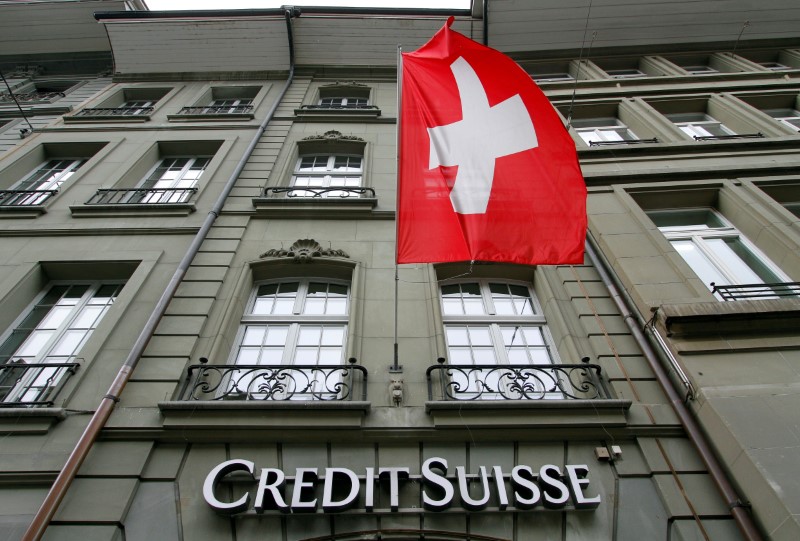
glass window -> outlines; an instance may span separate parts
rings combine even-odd
[[[733,226],[714,210],[709,208],[669,210],[652,211],[647,213],[676,250],[709,289],[713,291],[713,286],[744,285],[787,282],[790,280],[766,256],[762,254]],[[718,299],[722,299],[719,293],[715,293]]]
[[[248,398],[264,398],[283,399],[288,396],[295,399],[314,399],[314,393],[337,394],[336,386],[341,375],[340,371],[325,371],[323,367],[340,366],[344,364],[349,306],[349,284],[314,278],[258,284],[255,288],[242,321],[232,363],[250,367],[233,375],[229,387],[235,387],[238,394],[246,394]],[[266,365],[276,368],[285,365],[300,369],[287,371],[283,377],[273,370],[269,372],[271,394],[263,388],[266,377],[256,367]],[[323,370],[302,370],[302,367],[317,367]]]
[[[611,78],[615,79],[619,79],[638,78],[646,77],[648,75],[638,69],[617,69],[615,70],[606,70],[606,72]]]
[[[136,190],[132,190],[131,196],[126,202],[163,204],[168,203],[179,203],[186,202],[194,192],[198,181],[211,160],[211,157],[168,157],[162,159]]]
[[[12,186],[10,191],[3,193],[0,197],[0,205],[14,206],[37,205],[41,204],[55,193],[87,160],[82,158],[74,159],[52,159],[42,164],[21,180]]]
[[[123,116],[129,116],[148,115],[152,112],[155,102],[152,100],[127,100],[116,108],[120,110],[119,113]]]
[[[728,136],[736,133],[706,113],[678,113],[666,115],[668,118],[685,133],[690,136],[696,138]]]
[[[320,99],[319,106],[326,108],[362,108],[368,105],[368,97],[342,96],[340,97],[324,97]]]
[[[226,114],[245,113],[252,110],[253,99],[247,98],[235,98],[233,99],[214,99],[208,106],[203,108],[201,112],[203,114]]]
[[[336,188],[358,188],[362,185],[363,163],[363,157],[354,155],[326,155],[317,154],[299,156],[292,181],[292,186],[298,189],[293,190],[292,195],[296,197],[338,197],[343,198],[360,196],[356,191]]]
[[[637,140],[636,135],[621,122],[617,118],[609,117],[604,118],[574,119],[572,124],[579,136],[589,145],[594,143],[611,142],[609,143]]]
[[[84,284],[60,284],[49,287],[17,325],[6,333],[0,348],[0,367],[4,368],[0,373],[0,399],[5,402],[40,402],[52,397],[60,381],[69,371],[68,363],[75,363],[81,349],[110,308],[122,288],[122,284],[88,283]],[[9,368],[15,365],[38,365],[32,368]]]
[[[792,108],[779,108],[777,109],[767,109],[763,110],[777,121],[795,131],[800,131],[800,111]]]
[[[532,291],[528,284],[488,280],[450,282],[441,286],[441,298],[449,365],[454,369],[449,372],[460,398],[468,399],[525,398],[560,398],[558,377],[553,371],[543,370],[521,373],[509,368],[514,365],[552,365],[555,360],[547,325]]]
[[[708,65],[688,65],[686,66],[680,66],[685,70],[691,74],[696,75],[702,75],[715,74],[720,72]]]

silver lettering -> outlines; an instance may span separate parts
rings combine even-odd
[[[433,457],[423,462],[422,469],[423,484],[428,484],[437,486],[442,490],[444,494],[442,498],[438,500],[431,498],[428,493],[424,488],[422,492],[423,506],[426,510],[437,511],[446,509],[450,507],[454,494],[454,490],[451,482],[446,479],[448,465],[446,459],[437,457]],[[435,472],[434,469],[440,470],[442,475]]]

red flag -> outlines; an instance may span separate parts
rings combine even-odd
[[[582,263],[586,226],[586,191],[573,141],[550,103],[525,71],[506,55],[482,45],[450,29],[453,18],[416,52],[403,54],[400,141],[397,263],[465,261],[489,261],[528,264],[561,264]]]

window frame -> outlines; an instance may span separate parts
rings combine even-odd
[[[231,352],[228,361],[228,365],[236,365],[248,325],[285,325],[289,327],[281,357],[280,365],[290,367],[305,365],[294,363],[300,328],[304,325],[341,325],[342,337],[340,364],[344,367],[349,347],[348,336],[352,303],[352,283],[346,280],[316,276],[289,276],[281,278],[264,280],[253,283],[244,312],[241,317]],[[303,314],[300,309],[308,297],[308,286],[313,282],[347,287],[345,310],[344,314]],[[291,313],[281,314],[252,314],[258,296],[259,288],[266,285],[294,283],[298,283],[298,288]],[[304,366],[321,366],[317,364]]]
[[[197,154],[199,155],[174,155],[160,156],[157,162],[134,188],[134,192],[128,197],[126,202],[134,202],[133,198],[140,198],[139,204],[145,199],[156,197],[157,201],[146,201],[147,204],[178,204],[187,203],[192,197],[197,188],[201,178],[213,160],[214,155]],[[164,180],[163,176],[156,178],[151,178],[163,165],[168,160],[178,160],[187,159],[187,163],[183,165],[177,177],[171,180],[170,185],[166,187],[156,187],[157,183]],[[207,160],[191,186],[180,187],[176,185],[185,179],[186,175],[191,171],[196,161],[202,159]],[[161,198],[169,192],[164,192],[161,196],[157,190],[174,190],[195,190],[170,194],[167,201],[161,201]],[[168,173],[172,167],[167,167],[163,174]],[[147,194],[138,192],[142,190],[148,190]],[[152,186],[146,185],[153,182]]]
[[[705,112],[699,113],[688,112],[690,113],[673,113],[665,115],[668,119],[686,135],[693,138],[712,137],[723,137],[737,134],[723,123]],[[706,126],[718,128],[721,133],[713,133],[705,128]],[[693,116],[697,118],[696,120],[688,119]],[[690,120],[680,120],[682,117]],[[702,114],[702,119],[699,118]]]
[[[343,190],[335,190],[335,188],[364,188],[364,166],[365,158],[364,154],[349,153],[345,152],[338,153],[334,151],[329,153],[316,152],[300,153],[297,158],[290,181],[293,197],[314,197],[347,199],[360,197],[360,193],[350,192]],[[301,167],[304,159],[323,157],[327,157],[327,161],[325,171],[303,171]],[[335,167],[338,158],[347,158],[349,167],[349,159],[354,158],[360,159],[360,166],[357,171],[345,171],[337,173]],[[307,177],[311,179],[322,179],[322,184],[317,186],[309,184],[305,186],[296,184],[299,177]],[[340,186],[331,183],[336,179],[347,179],[353,177],[358,177],[358,184],[354,186],[344,184]],[[316,195],[310,190],[304,190],[304,188],[327,190]],[[301,195],[299,193],[308,191],[309,195]]]
[[[45,192],[53,190],[58,191],[64,183],[72,177],[82,167],[88,162],[90,158],[84,158],[77,157],[73,158],[49,158],[42,162],[22,178],[11,186],[8,191],[22,191]],[[22,187],[27,182],[32,182],[34,177],[41,177],[42,172],[47,171],[52,171],[53,167],[47,167],[53,162],[66,162],[69,161],[69,165],[57,174],[48,174],[45,181],[38,180],[36,187]],[[50,198],[51,194],[45,193],[33,194],[24,198],[25,203],[15,203],[15,206],[23,207],[40,205]]]
[[[687,208],[661,209],[647,211],[648,216],[654,223],[653,214],[667,215],[669,213],[674,213],[698,211],[708,212],[708,216],[720,222],[720,226],[696,225],[656,226],[660,232],[697,277],[713,293],[713,286],[705,282],[698,271],[674,244],[677,242],[688,241],[695,247],[706,262],[712,266],[714,271],[726,280],[725,284],[714,283],[718,286],[727,285],[740,285],[776,282],[790,282],[791,280],[779,267],[716,209],[709,207],[691,207]],[[755,282],[738,274],[736,270],[708,241],[718,239],[736,242],[762,269],[756,268],[740,255],[734,253],[739,259],[738,263],[747,267],[752,274],[757,276],[762,282]],[[769,282],[764,278],[765,273],[773,274]],[[724,300],[719,293],[714,293],[715,299]]]
[[[32,361],[19,363],[22,366],[75,363],[93,336],[96,329],[106,319],[127,283],[127,280],[113,279],[102,280],[52,280],[43,286],[33,299],[0,335],[0,347],[4,346],[33,314],[51,291],[58,287],[68,287],[61,295],[36,322],[34,326],[24,335],[14,349],[3,366],[13,363],[15,358],[32,357]],[[62,368],[45,368],[38,374],[33,373],[23,375],[21,381],[14,385],[3,398],[3,402],[27,402],[38,403],[43,398],[54,398],[58,394],[69,370]],[[55,348],[60,345],[67,334],[75,330],[73,325],[83,315],[86,308],[93,305],[91,301],[96,298],[99,291],[106,286],[116,287],[113,297],[103,305],[96,304],[105,308],[100,315],[93,320],[92,326],[85,330],[70,355],[53,355]],[[47,332],[47,327],[40,327],[54,314],[54,310],[65,297],[70,288],[88,286],[75,304],[65,304],[60,306],[72,306],[67,315],[44,341],[34,355],[25,355],[19,354],[28,344],[36,331]],[[8,400],[20,385],[27,395],[32,385],[43,378],[47,386],[32,400]],[[59,357],[58,361],[47,362],[48,358]]]
[[[595,118],[573,119],[572,125],[576,132],[586,145],[591,147],[593,142],[597,143],[634,141],[639,140],[638,136],[625,124],[616,117],[597,117]],[[612,134],[619,136],[619,138],[608,137]],[[590,138],[594,135],[597,139]],[[588,124],[583,126],[580,124]]]
[[[554,340],[532,284],[524,281],[495,278],[463,278],[440,281],[437,285],[441,312],[444,341],[448,363],[455,367],[464,366],[491,365],[499,368],[508,367],[526,367],[549,366],[561,364]],[[448,314],[445,306],[444,288],[451,285],[478,284],[484,314]],[[496,310],[491,284],[506,285],[511,293],[511,287],[521,287],[527,291],[531,304],[532,314],[499,315]],[[491,342],[491,350],[483,345],[483,351],[493,351],[493,362],[477,361],[473,343],[452,345],[448,330],[463,328],[469,337],[469,328],[486,328]],[[522,328],[535,328],[542,340],[541,346],[523,343],[518,351],[523,351],[527,358],[527,362],[513,362],[509,354],[514,344],[506,344],[503,332],[512,326],[514,335]],[[462,391],[466,399],[494,400],[497,393],[483,391],[478,381],[466,381],[458,383],[459,387],[476,387],[476,391]],[[469,363],[453,362],[453,350],[456,346],[467,349],[471,358]],[[538,351],[543,352],[549,362],[534,362],[532,359]],[[564,397],[560,392],[545,392],[544,399],[559,399]],[[482,377],[479,371],[470,372],[470,378]],[[459,377],[459,372],[454,370],[451,377]],[[497,378],[499,374],[489,374],[490,377]]]

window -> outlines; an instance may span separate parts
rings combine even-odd
[[[147,176],[139,187],[131,193],[127,202],[132,203],[152,203],[157,204],[186,202],[196,190],[195,186],[211,160],[211,157],[165,157],[160,162]]]
[[[63,183],[71,177],[87,160],[82,158],[74,159],[52,159],[42,164],[20,181],[12,186],[10,190],[5,192],[0,192],[0,206],[16,206],[39,205],[56,193]]]
[[[512,381],[520,384],[520,375],[513,375],[513,366],[553,365],[554,360],[545,320],[531,289],[527,284],[484,280],[444,284],[441,288],[442,309],[450,367],[461,367],[465,369],[452,371],[453,384],[459,387],[460,395],[467,399],[530,398],[533,393],[536,397],[561,398],[556,375],[546,370],[539,372],[533,377],[526,377],[525,390],[513,388]]]
[[[122,89],[100,103],[98,107],[83,108],[72,115],[65,116],[64,120],[68,122],[77,122],[99,120],[119,120],[126,119],[137,122],[149,120],[150,116],[154,111],[157,103],[173,90],[172,88],[132,87]]]
[[[265,372],[249,369],[234,372],[228,385],[239,395],[257,399],[313,399],[337,393],[341,370],[326,370],[326,367],[339,367],[344,364],[346,335],[349,307],[349,288],[346,282],[311,278],[258,284],[254,289],[240,327],[233,359],[234,364],[254,368],[258,366],[292,367],[281,376],[274,371]]]
[[[12,161],[8,160],[3,163],[4,167],[0,171],[0,209],[4,212],[44,213],[44,205],[69,183],[77,181],[73,177],[89,167],[93,157],[107,146],[107,142],[45,142],[28,149],[26,153],[17,157]]]
[[[371,88],[367,85],[355,82],[348,83],[338,82],[337,83],[320,87],[318,104],[320,108],[329,109],[360,109],[369,107]]]
[[[640,78],[645,77],[648,75],[638,69],[612,69],[610,70],[605,70],[608,75],[613,79],[619,79]]]
[[[607,118],[574,119],[572,124],[579,136],[589,145],[606,142],[611,143],[637,140],[637,137],[617,118],[611,117]]]
[[[292,181],[292,186],[300,189],[293,190],[292,195],[296,197],[359,197],[359,192],[347,188],[358,188],[362,185],[363,163],[362,156],[342,154],[313,154],[299,156]]]
[[[719,121],[705,113],[676,113],[674,114],[668,114],[667,117],[686,134],[694,138],[717,137],[722,137],[736,134]]]
[[[360,108],[368,105],[368,99],[365,97],[355,97],[352,96],[348,97],[329,97],[320,99],[320,106],[324,108]]]
[[[766,109],[763,111],[771,116],[780,123],[796,131],[800,131],[800,111],[792,108],[778,108],[776,109]]]
[[[169,121],[209,120],[209,116],[227,120],[246,120],[254,118],[253,112],[256,102],[261,99],[259,95],[266,92],[265,87],[255,85],[239,86],[210,86],[194,101],[193,105],[182,107],[177,114],[168,115]]]
[[[687,65],[685,66],[681,66],[682,68],[691,74],[696,75],[700,75],[715,74],[720,72],[711,66],[703,65]]]
[[[81,349],[113,303],[122,287],[119,283],[95,283],[81,284],[57,284],[50,286],[18,323],[6,333],[0,349],[0,399],[4,402],[37,403],[42,404],[51,402],[67,374],[74,370]]]
[[[742,285],[789,282],[788,278],[765,256],[758,251],[739,231],[714,210],[709,208],[649,211],[648,215],[667,238],[675,249],[710,290],[714,291],[714,286]],[[723,298],[720,294],[715,292],[716,298]]]
[[[572,75],[565,72],[556,72],[554,73],[537,73],[531,75],[534,81],[538,83],[556,82],[575,81]]]
[[[771,61],[764,62],[759,62],[759,64],[766,69],[772,71],[782,71],[791,70],[792,68],[779,62]]]
[[[234,114],[242,112],[249,112],[252,108],[253,99],[249,98],[237,98],[235,99],[215,99],[207,106],[202,110],[202,114]]]

